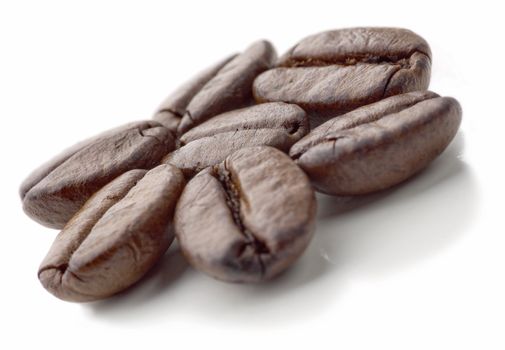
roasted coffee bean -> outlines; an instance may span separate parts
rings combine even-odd
[[[218,279],[234,282],[256,282],[274,277],[292,264],[302,253],[311,239],[314,225],[316,205],[314,193],[306,176],[287,155],[272,147],[262,146],[244,148],[235,152],[219,165],[205,169],[191,180],[186,187],[177,205],[174,222],[177,237],[183,253],[194,267]]]
[[[252,94],[252,84],[257,75],[272,67],[277,57],[274,47],[267,41],[257,41],[241,54],[232,57],[212,67],[166,100],[162,105],[160,110],[167,110],[181,118],[176,131],[180,135],[216,115],[253,104],[254,100]],[[177,121],[171,121],[170,125],[177,124]]]
[[[256,100],[260,102],[280,101],[298,104],[313,118],[312,122],[316,125],[327,119],[359,107],[393,95],[419,90],[426,90],[429,84],[431,65],[431,51],[425,40],[409,30],[396,28],[351,28],[325,32],[307,37],[292,48],[279,60],[278,67],[263,73],[256,78],[253,89]]]
[[[161,165],[151,170],[132,170],[123,174],[104,187],[90,198],[81,209],[67,224],[57,237],[50,250],[40,267],[38,274],[40,281],[47,290],[59,298],[69,301],[89,301],[104,298],[123,290],[137,281],[153,266],[164,253],[173,239],[172,221],[175,205],[185,183],[182,173],[171,165]]]
[[[192,129],[180,137],[181,148],[169,154],[163,161],[174,165],[181,169],[186,176],[190,177],[206,167],[218,164],[235,151],[248,146],[268,145],[279,149],[287,153],[292,145],[308,133],[309,129],[308,117],[304,111],[296,105],[283,103],[267,103],[232,111],[216,116],[204,123]]]
[[[462,112],[459,104],[454,98],[442,97],[430,91],[419,91],[391,97],[367,106],[362,107],[339,117],[330,120],[313,130],[305,137],[294,145],[289,154],[308,175],[314,185],[319,191],[336,195],[350,195],[363,194],[388,188],[407,179],[425,167],[445,149],[454,137],[460,125]]]
[[[81,207],[90,196],[119,175],[131,169],[149,169],[160,163],[161,159],[175,147],[174,137],[167,128],[154,121],[139,121],[109,131],[73,146],[32,173],[22,184],[20,190],[24,211],[35,221],[52,228],[62,228],[67,222]]]
[[[166,98],[158,108],[153,118],[155,120],[159,122],[173,132],[176,133],[180,121],[185,112],[188,105],[196,94],[204,87],[206,83],[214,77],[230,60],[234,59],[238,55],[232,55],[208,68],[198,74],[188,81]]]

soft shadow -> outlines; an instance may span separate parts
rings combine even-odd
[[[464,150],[464,136],[460,131],[445,152],[424,170],[414,176],[403,183],[386,190],[368,195],[354,196],[331,196],[320,193],[317,193],[318,199],[318,218],[323,219],[330,218],[365,206],[382,199],[396,192],[401,191],[404,187],[409,186],[413,183],[420,182],[418,185],[427,189],[452,176],[457,176],[459,172],[468,170],[462,169],[466,166],[461,160]],[[415,192],[413,188],[411,192]],[[422,188],[417,189],[422,191]]]
[[[319,247],[319,255],[342,269],[358,270],[362,273],[373,275],[391,272],[430,257],[450,247],[467,231],[473,220],[479,198],[476,184],[470,168],[461,159],[464,147],[464,137],[460,132],[448,149],[424,171],[408,181],[392,189],[370,196],[337,198],[318,194],[320,207],[318,225],[318,234],[316,243]]]
[[[84,305],[85,310],[103,321],[117,323],[133,323],[137,326],[161,321],[190,318],[192,323],[195,319],[202,319],[206,322],[232,324],[260,324],[264,326],[288,323],[317,316],[345,290],[348,283],[357,278],[378,278],[429,258],[448,249],[460,239],[472,223],[479,200],[475,181],[470,168],[460,159],[464,146],[463,136],[459,133],[453,143],[432,165],[412,179],[393,189],[369,196],[353,197],[332,197],[318,194],[318,217],[315,237],[306,252],[292,268],[272,281],[256,285],[231,284],[217,281],[188,267],[176,246],[169,251],[162,261],[140,283],[124,293],[105,301]]]
[[[105,322],[127,324],[144,324],[155,323],[174,315],[190,315],[198,317],[210,318],[215,322],[220,321],[225,322],[240,315],[246,318],[242,322],[269,322],[274,323],[285,318],[285,309],[287,304],[292,304],[291,310],[300,310],[298,298],[310,284],[308,282],[315,276],[321,275],[326,264],[322,260],[310,261],[310,256],[303,256],[294,267],[273,280],[258,284],[234,284],[215,280],[200,272],[193,270],[185,261],[178,247],[170,249],[161,262],[140,281],[128,290],[106,300],[83,304],[84,311]],[[264,310],[268,310],[269,320],[263,320]],[[312,311],[318,310],[318,303],[313,303]]]

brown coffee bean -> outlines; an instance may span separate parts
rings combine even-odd
[[[131,169],[149,169],[157,165],[166,154],[175,148],[174,138],[167,128],[154,121],[139,121],[114,129],[82,142],[68,149],[33,172],[22,184],[20,190],[24,211],[35,221],[52,228],[62,228],[66,223],[81,207],[90,196],[116,177]]]
[[[302,253],[311,239],[314,225],[316,205],[314,193],[306,176],[287,155],[272,147],[262,146],[239,149],[219,165],[208,168],[197,175],[188,183],[178,203],[174,220],[176,233],[183,253],[194,267],[218,279],[235,282],[256,282],[274,277],[292,264]]]
[[[153,118],[155,120],[159,122],[175,134],[181,119],[185,112],[188,105],[196,94],[204,87],[206,83],[214,77],[226,64],[238,55],[232,55],[206,69],[195,76],[180,87],[164,100],[157,110]]]
[[[183,116],[178,127],[178,134],[181,135],[196,126],[216,115],[235,109],[244,107],[252,104],[254,100],[252,94],[252,84],[255,77],[262,72],[272,67],[276,57],[275,48],[267,41],[260,41],[253,44],[241,54],[237,55],[229,61],[193,96],[185,109]],[[189,95],[185,101],[189,100]]]
[[[171,226],[175,204],[184,186],[184,178],[179,170],[169,165],[161,165],[151,170],[132,170],[121,175],[92,196],[59,234],[41,265],[38,273],[40,281],[49,292],[64,300],[81,302],[105,298],[123,290],[137,281],[153,266],[164,253],[174,238]]]
[[[431,60],[431,51],[425,40],[409,30],[396,28],[350,28],[320,33],[305,38],[280,58],[277,68],[264,72],[255,79],[253,90],[256,100],[260,102],[282,101],[296,104],[303,108],[313,119],[314,124],[319,124],[326,119],[390,96],[407,92],[427,89],[430,80]]]
[[[460,125],[462,112],[459,104],[454,98],[440,97],[435,93],[427,91],[419,91],[391,97],[367,106],[362,107],[339,117],[330,120],[316,128],[291,148],[290,154],[300,167],[307,173],[315,187],[322,192],[337,195],[350,195],[363,194],[388,188],[407,179],[425,167],[445,149],[454,137]]]
[[[190,177],[206,167],[218,164],[235,151],[248,146],[268,145],[279,149],[287,153],[292,145],[308,133],[309,128],[307,115],[301,108],[295,105],[283,103],[267,103],[228,112],[215,117],[185,133],[180,139],[181,147],[164,158],[163,162],[173,164],[183,171],[186,177]]]

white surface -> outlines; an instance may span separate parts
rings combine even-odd
[[[503,349],[505,345],[505,255],[503,151],[505,147],[503,104],[504,77],[503,12],[498,6],[480,0],[475,8],[459,3],[418,1],[389,3],[382,1],[230,2],[229,7],[220,2],[110,2],[2,1],[0,7],[0,115],[2,119],[1,156],[1,250],[0,349],[84,349],[109,347],[135,349],[194,347],[256,349],[270,348],[399,349]],[[339,200],[321,196],[317,233],[306,254],[289,272],[273,282],[255,286],[226,284],[213,280],[187,267],[176,250],[171,252],[138,286],[110,300],[84,305],[60,302],[39,285],[35,272],[57,232],[40,226],[23,215],[17,192],[19,184],[32,169],[76,141],[127,121],[148,117],[168,93],[200,69],[262,37],[272,40],[280,54],[303,37],[325,29],[363,25],[401,26],[412,29],[428,40],[434,55],[431,90],[460,99],[465,116],[460,133],[448,150],[421,175],[387,193],[357,200]]]

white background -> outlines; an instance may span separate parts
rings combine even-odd
[[[291,1],[207,2],[175,1],[156,2],[102,1],[2,1],[0,7],[0,67],[1,167],[0,302],[0,349],[74,349],[111,348],[134,349],[195,347],[255,349],[274,348],[347,349],[505,349],[505,320],[504,171],[504,31],[503,9],[481,0],[472,7],[461,2],[395,1]],[[434,55],[431,90],[460,99],[465,118],[456,139],[446,152],[418,177],[387,193],[353,200],[320,196],[316,237],[303,257],[290,271],[274,281],[259,285],[234,285],[215,281],[189,268],[174,249],[140,284],[111,300],[87,304],[64,303],[47,293],[37,281],[36,271],[57,232],[38,225],[23,214],[17,191],[20,183],[32,169],[76,141],[125,122],[150,117],[155,107],[169,92],[199,70],[259,38],[269,38],[281,53],[305,36],[323,30],[349,26],[407,26],[429,41]]]

